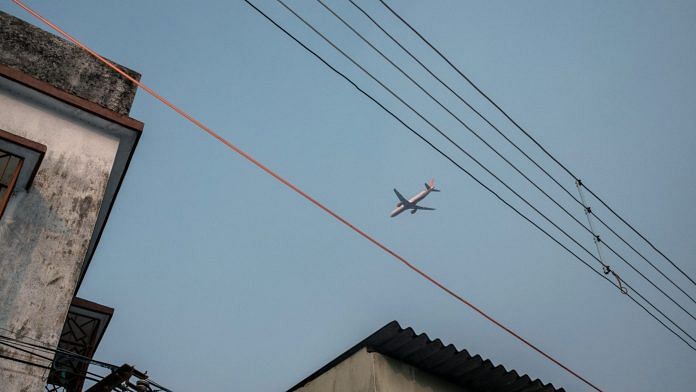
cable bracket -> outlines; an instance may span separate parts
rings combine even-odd
[[[628,290],[623,284],[622,280],[616,272],[612,271],[611,270],[612,275],[616,278],[618,286],[619,289],[622,294],[626,295],[628,294]]]
[[[576,179],[576,184],[578,192],[588,223],[590,233],[592,234],[593,240],[597,250],[597,256],[596,258],[602,266],[602,270],[605,276],[606,275],[612,274],[615,278],[619,289],[621,293],[625,294],[629,293],[627,289],[624,285],[618,274],[612,270],[610,266],[604,262],[604,258],[602,252],[602,240],[599,234],[597,234],[593,225],[592,217],[593,213],[585,198],[582,190],[583,184],[581,179]]]

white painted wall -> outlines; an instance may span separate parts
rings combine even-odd
[[[299,389],[298,392],[470,392],[468,390],[450,383],[407,364],[375,352],[369,352],[363,348],[340,363]]]
[[[119,146],[118,126],[6,79],[0,77],[0,128],[47,146],[47,152],[30,190],[17,189],[0,221],[0,328],[8,329],[23,337],[57,345],[59,337],[99,212]],[[10,391],[40,391],[45,383],[44,370],[0,359],[0,389]],[[34,357],[25,357],[35,362],[42,362]],[[11,335],[5,330],[0,330],[3,335]]]

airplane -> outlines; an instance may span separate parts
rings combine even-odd
[[[417,203],[423,199],[431,192],[440,192],[440,190],[434,188],[434,178],[430,182],[425,184],[425,189],[414,196],[410,199],[407,199],[400,194],[395,188],[394,192],[399,200],[396,208],[391,212],[390,217],[394,217],[398,215],[406,210],[411,210],[411,214],[415,214],[419,210],[436,210],[433,208],[418,206]]]

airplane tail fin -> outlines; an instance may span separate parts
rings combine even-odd
[[[426,189],[435,192],[440,192],[440,190],[435,188],[435,186],[434,179],[431,179],[430,182],[425,184]]]

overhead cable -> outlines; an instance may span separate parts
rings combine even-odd
[[[393,42],[422,68],[463,103],[479,117],[483,120],[528,160],[541,171],[586,211],[585,203],[576,197],[540,164],[520,147],[496,126],[490,120],[474,107],[450,86],[439,77],[415,55],[390,33],[374,18],[364,9],[357,4],[354,0],[349,0],[352,5],[356,8]],[[620,235],[609,225],[591,210],[588,212],[593,216],[607,229],[616,237],[628,247],[682,293],[692,302],[696,305],[696,299],[686,291],[652,262]],[[674,299],[670,297],[671,302],[676,303]],[[564,211],[568,211],[565,208],[561,207]],[[649,283],[655,287],[654,283]],[[681,308],[683,306],[676,304]]]
[[[581,180],[553,155],[528,132],[521,126],[504,110],[482,90],[427,39],[383,0],[379,0],[389,11],[403,23],[436,53],[469,84],[511,122],[514,126],[522,132],[550,158],[564,170],[575,181]],[[582,186],[596,199],[614,215],[642,239],[655,251],[659,254],[693,284],[696,285],[696,281],[659,249],[633,226],[612,208],[600,197],[584,184]]]
[[[47,370],[58,370],[78,377],[97,382],[102,379],[85,374],[79,374],[68,369],[58,369],[52,366],[53,364],[49,365],[45,365],[34,362],[24,359],[7,355],[7,351],[8,350],[4,350],[6,354],[0,353],[0,358],[24,364],[29,366],[41,368]],[[4,345],[9,347],[15,350],[25,352],[33,356],[46,359],[46,357],[37,354],[30,351],[21,349],[9,344],[0,341],[0,345]],[[96,376],[103,377],[98,375]]]
[[[27,6],[19,0],[12,0],[17,4],[31,14],[48,25],[61,35],[92,55],[100,61],[153,96],[161,102],[175,111],[257,167],[273,177],[317,207],[325,212],[373,244],[392,256],[413,271],[457,300],[470,308],[547,359],[560,367],[596,391],[602,391],[598,387],[506,326],[417,267],[405,258],[354,225],[266,166],[241,149],[224,138],[141,82],[132,77],[60,28],[56,25]],[[283,29],[249,1],[244,1],[260,13],[279,28]]]
[[[571,198],[579,203],[581,202],[575,196],[551,174],[504,133],[486,117],[448,84],[439,77],[426,65],[416,56],[391,34],[366,11],[353,0],[349,0],[351,4],[355,7],[364,15],[380,30],[422,68],[463,103],[480,118],[485,122],[518,151],[523,155],[550,179],[555,183]]]
[[[29,354],[46,360],[53,361],[53,359],[37,353],[31,350],[39,350],[47,353],[59,355],[70,358],[72,360],[85,363],[89,365],[95,365],[113,372],[120,367],[106,362],[96,360],[92,358],[58,347],[52,347],[47,343],[27,337],[24,339],[30,339],[32,342],[13,337],[0,334],[0,345],[4,345]],[[169,389],[160,385],[148,376],[147,381],[161,390],[165,392],[174,392]],[[0,329],[16,336],[16,332],[9,329],[0,327]],[[104,377],[88,371],[87,374],[97,377]],[[62,369],[54,368],[57,370],[64,370]]]
[[[24,364],[36,365],[40,365],[40,367],[50,370],[62,371],[93,381],[100,381],[100,379],[94,378],[95,377],[104,377],[100,375],[89,371],[84,374],[79,374],[74,372],[69,369],[59,368],[55,366],[55,363],[53,358],[42,355],[30,350],[8,343],[0,338],[0,344],[11,348],[16,351],[22,352],[29,355],[46,360],[52,363],[50,366],[44,366],[39,364],[29,363]],[[95,376],[93,377],[88,377],[90,376]]]
[[[396,69],[405,77],[479,140],[559,208],[576,223],[591,235],[598,249],[597,261],[601,264],[606,274],[612,273],[616,278],[622,293],[625,289],[621,283],[621,279],[617,273],[610,268],[601,255],[598,236],[592,227],[590,216],[587,216],[590,227],[584,224],[553,197],[544,190],[534,181],[479,134],[435,97],[402,68],[393,61],[342,17],[338,14],[322,0],[315,0],[321,5],[386,61]],[[287,9],[295,15],[341,53],[349,60],[413,111],[460,150],[463,149],[442,132],[429,121],[422,116],[370,73],[313,27],[286,5]],[[688,310],[647,276],[640,271],[629,261],[613,249],[610,249],[617,257],[684,312],[696,321],[696,317]],[[590,214],[581,197],[580,202],[586,214]],[[482,118],[497,130],[486,117],[477,112]],[[464,153],[483,167],[479,162],[464,150]],[[505,186],[512,191],[506,184],[499,180]],[[518,197],[523,198],[514,191]],[[508,139],[516,147],[518,146]],[[279,2],[285,6],[284,2]],[[540,214],[536,208],[532,207]]]
[[[275,0],[280,4],[347,59],[409,109],[485,171],[552,225],[578,246],[591,257],[601,264],[604,269],[609,267],[583,245],[511,187],[498,176],[474,157],[412,106],[345,52],[285,3],[281,0]],[[619,279],[617,284],[613,284],[620,292],[627,294],[622,288],[621,283],[633,291],[652,308],[693,341],[696,342],[695,338],[644,296],[624,280]],[[513,207],[489,187],[485,185],[469,172],[411,128],[406,126],[413,132],[470,177],[483,186],[487,190],[505,203],[509,207]],[[300,44],[327,65],[329,64],[305,45]],[[598,273],[582,259],[579,259],[596,273]],[[344,76],[351,84],[356,85],[351,80]],[[526,216],[519,214],[526,219],[531,222]],[[289,35],[299,43],[294,36]],[[368,95],[376,104],[377,100],[373,99]],[[627,260],[621,259],[628,264]],[[690,343],[689,347],[694,348]],[[382,107],[384,106],[378,103]]]

